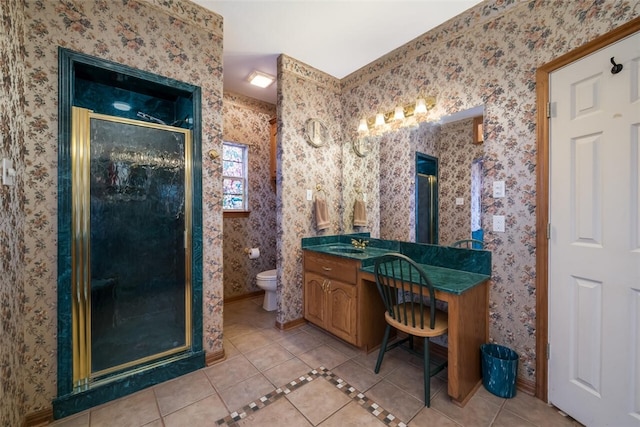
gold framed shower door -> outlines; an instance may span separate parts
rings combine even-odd
[[[136,372],[175,357],[191,348],[192,324],[191,312],[192,290],[191,264],[192,232],[192,201],[193,191],[191,130],[99,114],[83,108],[72,107],[71,165],[71,178],[72,184],[71,200],[72,212],[71,260],[73,385],[76,391],[85,390],[96,384]],[[92,183],[110,181],[105,186],[111,193],[106,192],[111,211],[117,211],[119,202],[124,209],[132,203],[143,203],[149,195],[145,193],[144,182],[139,190],[124,182],[126,173],[129,179],[134,168],[147,174],[137,179],[149,179],[150,175],[170,177],[174,181],[155,183],[153,199],[159,210],[166,209],[167,222],[178,224],[172,232],[176,235],[183,231],[182,242],[176,243],[177,253],[185,252],[176,262],[176,275],[163,274],[167,277],[177,276],[166,287],[179,294],[178,298],[165,298],[172,311],[159,327],[176,329],[175,338],[170,344],[162,343],[153,354],[145,354],[146,349],[126,354],[126,347],[122,356],[109,365],[109,353],[116,350],[117,345],[105,344],[99,355],[107,361],[95,364],[94,346],[97,339],[92,333],[96,307],[95,292],[99,284],[110,282],[92,277],[92,224],[91,207],[97,197],[92,192]],[[98,176],[92,172],[92,140],[100,126],[116,129],[136,130],[154,137],[146,140],[125,136],[123,143],[109,141],[111,151],[100,153],[100,161],[109,163],[109,170]],[[153,277],[154,268],[136,269],[143,261],[155,254],[129,258],[132,264],[127,267],[133,273],[124,275],[108,285],[115,289],[137,274],[147,275],[157,282],[166,277]],[[116,303],[122,306],[134,299],[142,301],[143,310],[146,289],[139,291],[140,286],[129,285],[129,294],[124,294],[119,302],[114,296],[110,306],[117,313]],[[123,331],[137,340],[161,335],[163,330],[126,331],[127,324],[133,324],[134,320],[123,322]],[[154,316],[166,316],[159,308],[158,313],[142,313],[138,323],[145,321],[145,316],[154,321]],[[152,285],[144,284],[150,286],[147,305],[152,306],[157,298]],[[158,257],[161,261],[158,265],[160,271],[168,255],[159,247]],[[173,139],[177,146],[166,149],[155,147],[158,139],[169,147]],[[128,307],[129,319],[135,319],[136,308]],[[145,250],[154,245],[140,241],[139,246]],[[136,245],[127,243],[127,248],[135,254]],[[138,220],[152,222],[148,213]],[[114,325],[100,326],[111,333]],[[156,232],[150,224],[151,232]],[[121,168],[118,176],[117,166]]]

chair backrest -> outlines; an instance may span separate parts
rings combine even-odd
[[[428,328],[433,329],[435,325],[435,294],[433,286],[423,269],[415,262],[404,255],[397,253],[390,253],[376,259],[374,268],[377,288],[383,300],[387,313],[394,319],[408,326],[421,329]],[[430,309],[430,315],[428,319],[424,319],[424,313]]]
[[[471,249],[483,249],[484,247],[484,242],[479,240],[473,239],[463,239],[455,242],[450,245],[451,247],[455,247]]]

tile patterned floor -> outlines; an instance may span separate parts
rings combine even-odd
[[[407,426],[411,427],[460,426],[528,427],[541,426],[581,426],[576,421],[564,416],[556,409],[524,393],[518,392],[513,399],[504,399],[493,395],[481,387],[464,408],[453,405],[446,394],[446,369],[431,380],[431,408],[424,408],[421,360],[398,348],[386,354],[380,374],[373,373],[377,352],[365,354],[310,324],[283,332],[274,328],[275,313],[263,311],[260,298],[226,304],[224,317],[226,361],[52,423],[60,427],[116,426],[120,427],[277,426]]]

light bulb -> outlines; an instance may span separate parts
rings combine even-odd
[[[368,127],[367,122],[365,118],[364,118],[359,121],[358,131],[361,132],[366,132],[368,131]]]
[[[425,113],[427,112],[427,108],[426,104],[425,99],[421,98],[418,98],[416,102],[414,113],[419,114]]]
[[[395,108],[394,116],[394,120],[402,120],[405,118],[404,111],[403,107],[399,106]]]
[[[383,126],[385,123],[384,116],[382,113],[378,113],[377,115],[376,113],[375,125],[376,127]]]

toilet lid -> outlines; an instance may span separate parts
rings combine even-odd
[[[258,279],[266,279],[264,280],[276,279],[277,270],[275,269],[271,270],[270,270],[259,273],[257,276]]]

